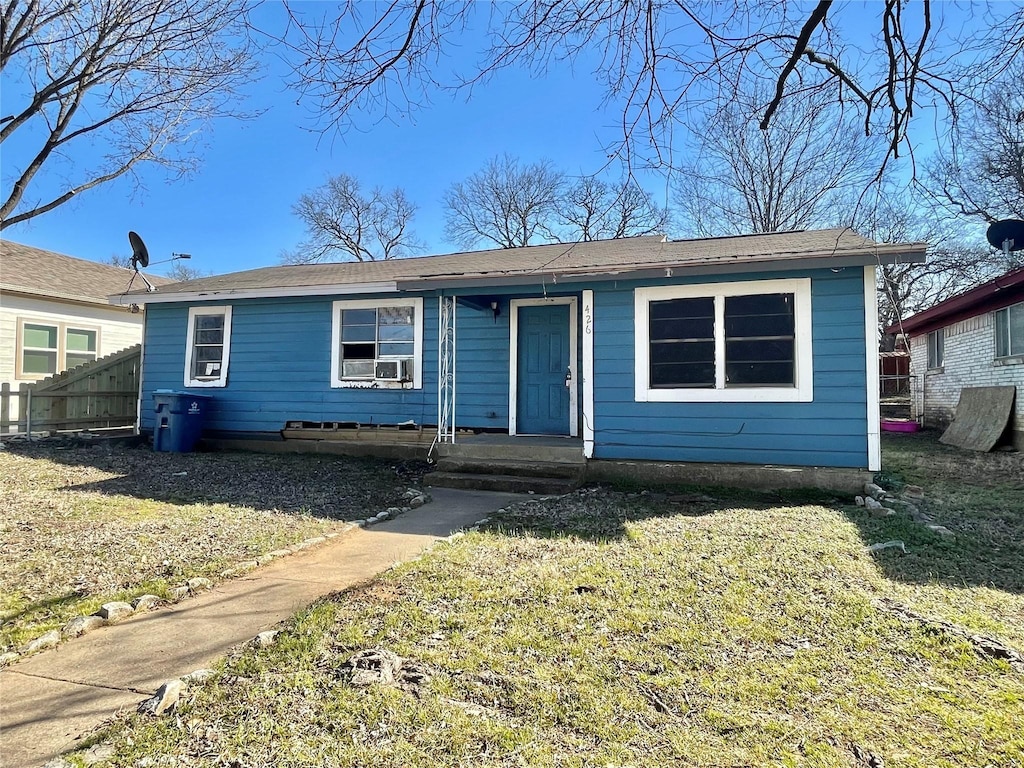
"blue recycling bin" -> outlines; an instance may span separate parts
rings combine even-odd
[[[201,436],[206,413],[210,406],[213,397],[186,392],[158,391],[153,394],[155,415],[154,440],[153,446],[155,451],[170,452],[192,452]]]

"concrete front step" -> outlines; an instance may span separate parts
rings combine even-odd
[[[529,477],[499,474],[485,474],[466,472],[433,471],[425,476],[424,483],[428,486],[498,491],[514,493],[563,494],[573,491],[579,484],[576,479],[545,477]]]
[[[448,456],[438,459],[436,471],[459,473],[491,475],[498,474],[522,477],[563,478],[574,480],[578,482],[582,481],[586,465],[582,462],[558,462],[512,459],[490,459],[471,457]]]

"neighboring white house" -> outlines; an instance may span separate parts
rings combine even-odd
[[[133,275],[130,270],[76,258],[4,240],[0,242],[0,383],[7,383],[13,389],[140,343],[142,338],[142,315],[138,308],[112,306],[107,297],[127,291]],[[173,281],[146,275],[153,284],[165,284]]]
[[[971,290],[942,302],[888,329],[885,333],[905,332],[909,338],[912,374],[917,378],[913,391],[912,411],[915,416],[923,416],[927,426],[946,426],[952,421],[962,388],[986,386],[1016,386],[1016,396],[1011,425],[1016,448],[1024,449],[1024,268],[1018,268]]]

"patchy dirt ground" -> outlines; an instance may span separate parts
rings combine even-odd
[[[212,576],[231,564],[343,527],[344,523],[402,503],[401,495],[421,479],[421,465],[334,457],[214,453],[170,454],[135,448],[100,446],[82,447],[56,440],[30,444],[10,442],[0,454],[0,552],[0,614],[3,620],[0,647],[6,650],[81,613],[89,613],[104,601],[150,591],[161,594],[168,586],[194,576]]]
[[[994,479],[988,464],[1007,458],[954,455],[953,464],[979,464],[978,475],[994,481],[984,486],[922,475],[915,466],[933,467],[928,446],[884,441],[890,485],[925,485],[923,509],[956,532],[953,539],[930,530],[906,511],[878,517],[847,499],[707,489],[588,488],[557,498],[531,497],[490,515],[489,523],[361,587],[331,596],[297,615],[268,647],[247,647],[229,656],[206,686],[187,689],[172,718],[130,713],[93,738],[111,766],[361,766],[383,768],[554,766],[802,766],[809,768],[1024,766],[1024,670],[1017,661],[1024,644],[1024,512],[1017,477]],[[905,541],[905,549],[868,550],[871,543]]]
[[[984,487],[1009,486],[1024,492],[1024,452],[999,450],[987,453],[966,450],[942,444],[938,440],[941,433],[934,430],[927,430],[916,433],[883,435],[885,451],[885,473],[891,472],[895,468],[902,472],[908,471],[922,479],[936,480],[946,484],[962,484]]]

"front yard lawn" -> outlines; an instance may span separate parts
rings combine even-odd
[[[671,494],[589,488],[565,497],[517,504],[494,516],[486,528],[451,542],[369,584],[323,601],[298,615],[269,648],[239,650],[209,683],[189,691],[172,717],[127,716],[92,738],[111,742],[117,766],[651,766],[1024,766],[1024,669],[1012,654],[1024,646],[1021,456],[966,456],[935,447],[933,438],[886,444],[887,482],[924,484],[927,513],[957,534],[953,540],[912,521],[907,513],[875,518],[848,500],[779,498],[696,488]],[[382,648],[414,663],[392,683],[356,687],[343,665],[356,652]],[[894,548],[871,554],[866,546],[902,538],[908,554]],[[943,460],[959,467],[954,478],[941,469]],[[970,637],[982,631],[995,645]]]
[[[212,577],[233,564],[344,527],[345,522],[403,504],[402,493],[419,479],[417,466],[409,465],[411,476],[397,473],[393,462],[303,456],[232,453],[157,454],[145,448],[80,447],[60,441],[48,440],[29,444],[11,441],[0,454],[0,619],[0,652],[12,649],[75,616],[91,613],[105,602],[151,592],[165,597],[169,587],[194,576]]]

